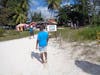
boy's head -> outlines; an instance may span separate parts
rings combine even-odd
[[[34,27],[32,26],[31,24],[30,28]]]
[[[44,29],[44,25],[40,25],[40,31],[43,31]]]

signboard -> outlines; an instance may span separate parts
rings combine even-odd
[[[47,25],[47,31],[50,32],[57,31],[57,25]]]

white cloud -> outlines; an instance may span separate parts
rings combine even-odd
[[[51,13],[49,11],[47,7],[38,7],[37,10],[41,12],[41,13],[44,18],[50,18],[51,17]]]
[[[30,0],[30,3],[33,5],[37,6],[39,3],[35,0]]]
[[[46,19],[53,17],[52,13],[50,11],[49,13],[48,7],[37,7],[37,9],[33,12],[39,12],[37,13],[41,12],[42,16]]]

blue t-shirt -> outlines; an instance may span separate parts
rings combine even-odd
[[[38,34],[37,40],[39,41],[39,47],[43,47],[47,46],[48,33],[49,32],[42,31],[41,30]]]
[[[31,32],[33,32],[33,28],[30,27],[29,30]]]

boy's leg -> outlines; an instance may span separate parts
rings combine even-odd
[[[31,31],[30,34],[30,38],[31,40],[32,33]]]
[[[47,52],[44,52],[40,54],[40,55],[42,62],[43,63],[47,63]]]
[[[47,64],[47,52],[44,52],[45,57],[45,61]]]
[[[34,35],[34,30],[33,32],[33,37]]]
[[[31,39],[31,32],[29,38]]]
[[[44,57],[43,59],[44,55],[43,53],[40,53],[40,58],[41,56],[42,63],[44,63]]]
[[[40,48],[41,53],[40,54],[40,58],[41,56],[42,63],[46,63],[47,61],[47,52],[45,51],[47,49],[43,48],[44,49],[42,52],[41,50],[42,48]]]

